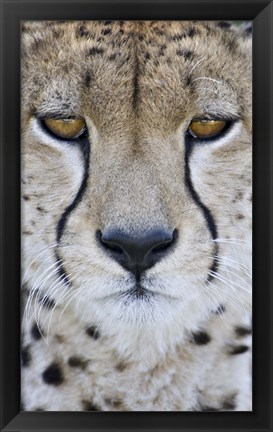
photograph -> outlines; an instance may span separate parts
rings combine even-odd
[[[21,230],[21,411],[180,412],[252,412],[252,280],[253,96],[252,20],[167,20],[116,20],[46,20],[29,18],[20,21],[21,212],[20,216]]]

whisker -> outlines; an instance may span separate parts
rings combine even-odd
[[[244,239],[228,238],[215,238],[217,239],[212,239],[209,241],[223,243],[240,244],[247,244],[247,241],[243,240]]]
[[[225,256],[220,256],[216,255],[215,254],[214,259],[226,265],[227,265],[227,262],[231,267],[233,264],[233,268],[235,269],[239,269],[251,278],[252,276],[250,272],[248,267],[236,261]]]
[[[231,274],[235,276],[238,279],[244,282],[246,282],[245,278],[241,277],[238,273],[236,273],[233,271],[226,268],[227,267],[237,270],[239,269],[237,268],[232,265],[227,263],[222,263],[226,266],[221,268],[223,269],[222,270],[221,275],[222,273],[222,272]],[[251,275],[247,274],[245,271],[241,270],[250,280],[252,279]]]
[[[228,280],[228,279],[221,275],[221,276],[217,273],[211,270],[208,272],[211,276],[216,277],[223,282],[232,283],[233,285],[233,287],[237,287],[246,292],[249,293],[249,289],[241,285],[236,283],[236,282]]]

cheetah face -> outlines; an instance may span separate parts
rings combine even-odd
[[[223,301],[237,302],[245,305],[248,300],[249,284],[237,282],[243,277],[242,269],[249,270],[251,245],[251,51],[249,38],[232,29],[221,29],[214,23],[166,22],[73,22],[64,24],[52,23],[25,23],[23,35],[22,71],[23,261],[27,281],[39,297],[47,296],[60,307],[73,308],[80,319],[87,322],[94,319],[100,323],[147,324],[158,325],[175,322],[178,318],[187,322],[204,318]]]

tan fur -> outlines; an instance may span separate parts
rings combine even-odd
[[[31,365],[23,368],[22,393],[26,410],[85,410],[93,406],[100,410],[197,410],[205,406],[226,411],[228,398],[236,398],[236,410],[251,410],[249,353],[230,356],[230,348],[242,343],[233,330],[238,325],[249,327],[251,307],[251,156],[252,124],[251,39],[242,31],[234,27],[223,29],[214,22],[26,22],[22,29],[22,209],[23,279],[25,290],[30,291],[23,327],[24,346],[31,352]],[[179,231],[178,242],[172,252],[146,272],[142,282],[156,295],[148,302],[130,302],[123,294],[134,285],[133,276],[107,255],[98,244],[95,233],[112,227],[135,236],[146,234],[157,228]],[[39,123],[39,118],[58,113],[65,117],[76,115],[85,119],[88,130],[90,149],[87,184],[82,197],[66,219],[60,241],[57,241],[57,226],[64,212],[76,197],[85,175],[84,159],[78,144],[60,141],[48,135]],[[203,211],[192,195],[186,180],[185,135],[192,118],[213,117],[237,120],[225,137],[212,142],[193,146],[189,163],[192,186],[213,217],[219,238],[213,240]],[[45,384],[41,378],[43,371],[52,360],[60,365],[65,378],[58,386]],[[205,328],[212,340],[203,346],[193,343],[192,334]],[[218,276],[206,283],[216,252],[219,266]],[[43,337],[34,341],[30,332],[35,319],[42,330]],[[39,300],[46,295],[55,301],[56,309],[48,311]],[[85,366],[72,368],[67,360],[72,356],[80,356]],[[58,256],[69,281],[69,287],[60,277],[56,264]],[[100,338],[89,339],[84,330],[97,325]],[[227,311],[222,316],[212,313],[223,303]]]

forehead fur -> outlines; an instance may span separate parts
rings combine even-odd
[[[92,119],[104,124],[103,114],[107,113],[107,123],[116,116],[117,102],[121,119],[128,119],[128,110],[132,107],[142,113],[148,124],[155,121],[154,111],[156,109],[174,122],[178,122],[184,114],[186,106],[191,112],[191,101],[199,102],[200,113],[205,112],[201,102],[205,99],[211,99],[210,113],[235,117],[241,115],[250,108],[249,96],[251,81],[251,55],[250,40],[245,33],[230,26],[214,22],[174,21],[93,21],[59,22],[26,22],[23,26],[22,60],[23,84],[23,107],[42,115],[56,111],[69,115],[74,114],[85,115],[85,104],[92,108]],[[225,100],[227,101],[226,112],[221,112]],[[175,125],[166,123],[166,127]],[[146,106],[141,106],[143,99]],[[196,112],[196,105],[192,110]]]

